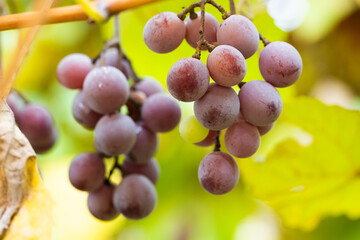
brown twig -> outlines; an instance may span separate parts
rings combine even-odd
[[[259,37],[262,42],[263,42],[264,46],[264,47],[271,43],[272,42],[268,40],[261,34],[259,34]]]
[[[178,14],[178,16],[181,20],[185,20],[187,14],[195,10],[193,9],[197,7],[201,7],[201,5],[202,1],[199,1],[192,4],[188,7],[184,9],[181,13]],[[229,17],[230,15],[229,13],[225,11],[225,10],[222,6],[218,4],[213,0],[205,0],[204,4],[210,4],[213,6],[218,9],[218,11],[222,14],[222,18],[225,19]]]
[[[222,131],[216,131],[214,140],[215,140],[214,150],[213,151],[215,152],[220,151],[221,146],[220,143],[220,132]]]
[[[236,14],[236,10],[234,0],[229,0],[230,10],[230,14],[232,15]]]

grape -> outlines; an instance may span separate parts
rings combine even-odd
[[[240,51],[246,59],[250,57],[257,51],[259,44],[259,34],[254,24],[247,18],[241,15],[232,15],[221,23],[217,32],[217,40],[220,45],[229,45],[234,47]]]
[[[89,193],[87,202],[89,211],[90,211],[93,216],[101,220],[111,220],[118,216],[118,212],[116,210],[112,201],[113,195],[115,189],[116,188],[112,185],[103,184],[102,186],[94,191]]]
[[[126,176],[132,174],[139,174],[143,175],[148,178],[155,185],[159,177],[160,168],[158,163],[155,159],[151,159],[149,162],[141,164],[135,163],[131,160],[131,159],[127,158],[126,159],[121,166],[122,166],[122,173]]]
[[[279,116],[282,110],[282,100],[280,95],[276,89],[273,86],[266,82],[258,80],[252,80],[254,81],[247,82],[241,89],[239,93],[239,98],[241,105],[240,111],[244,118],[250,123],[256,126],[265,126],[270,124],[274,122]]]
[[[145,93],[146,97],[148,97],[154,94],[164,92],[162,85],[155,79],[151,77],[145,77],[138,83],[134,86],[136,90]]]
[[[93,191],[100,187],[103,184],[105,175],[105,166],[102,159],[99,155],[90,153],[83,153],[76,156],[71,163],[69,170],[69,178],[72,185],[76,188],[83,191]]]
[[[83,83],[86,76],[91,70],[93,66],[91,59],[87,56],[83,54],[78,53],[74,53],[67,56],[62,59],[59,63],[57,67],[57,77],[60,83],[65,87],[72,89],[80,89],[83,87]]]
[[[94,129],[94,128],[96,124],[103,115],[100,114],[92,110],[87,104],[84,95],[83,91],[79,91],[74,100],[72,108],[72,112],[74,117],[78,123],[79,123],[86,128],[90,129]]]
[[[260,136],[262,136],[269,132],[272,128],[274,125],[274,123],[269,124],[271,125],[263,126],[258,126],[257,128],[260,134]]]
[[[149,129],[155,132],[167,132],[175,128],[180,121],[181,115],[181,111],[180,107],[176,101],[168,95],[164,93],[158,93],[151,96],[144,102],[141,112],[144,123]]]
[[[287,87],[293,84],[297,81],[301,74],[302,70],[302,60],[300,55],[296,49],[291,45],[285,42],[280,41],[276,42],[273,42],[267,45],[262,51],[260,55],[259,64],[260,71],[265,80],[271,84],[276,87]]]
[[[215,140],[216,131],[210,130],[209,129],[208,135],[201,141],[194,144],[200,146],[202,147],[205,147],[213,145]]]
[[[207,59],[207,66],[209,70],[210,75],[215,82],[219,85],[227,87],[230,87],[238,84],[244,79],[247,69],[245,60],[242,54],[235,48],[231,46],[225,45],[220,45],[213,50],[209,55]]]
[[[39,153],[45,152],[53,146],[55,142],[57,134],[54,126],[53,120],[51,115],[46,108],[38,104],[27,104],[24,108],[19,115],[19,119],[18,124],[20,129],[29,141],[36,152]]]
[[[13,112],[16,123],[18,123],[20,114],[25,105],[24,99],[15,91],[11,91],[7,97],[7,101],[6,99],[8,105],[12,111]]]
[[[235,123],[226,130],[225,137],[225,145],[227,149],[233,156],[241,158],[246,158],[252,156],[256,152],[260,145],[260,135],[258,129],[254,126],[244,121],[240,121]]]
[[[153,51],[159,53],[167,53],[172,51],[176,49],[180,45],[184,38],[186,29],[184,22],[180,20],[176,14],[172,12],[163,12],[156,15],[149,20],[146,24],[143,31],[143,37],[146,45]]]
[[[111,66],[117,68],[124,74],[126,78],[129,78],[131,75],[131,70],[128,61],[127,61],[124,59],[119,60],[119,50],[116,48],[110,48],[106,50],[104,56],[103,55],[104,60],[104,64],[107,66]]]
[[[215,84],[211,84],[208,89],[204,96],[195,102],[194,107],[194,112],[197,119],[203,126],[211,130],[220,130],[224,129],[228,127],[235,122],[239,111],[240,105],[238,98],[235,92],[232,88],[228,88],[220,86]]]
[[[136,126],[132,119],[126,115],[115,113],[116,114],[106,115],[100,119],[95,128],[94,135],[95,146],[96,150],[109,156],[116,156],[124,153],[129,152],[134,145],[136,141]]]
[[[157,201],[157,196],[155,188],[151,181],[147,178],[139,174],[130,174],[124,178],[116,188],[113,197],[113,202],[117,211],[123,214],[126,218],[133,219],[140,219],[145,217],[149,215],[153,210]]]
[[[189,45],[193,47],[193,48],[197,48],[197,42],[198,42],[200,38],[199,29],[200,31],[201,19],[201,12],[197,12],[195,13],[198,17],[194,19],[187,17],[185,20],[186,31],[185,38]],[[207,41],[211,44],[215,43],[217,41],[216,34],[219,27],[219,24],[217,20],[214,16],[209,13],[205,12],[204,38]],[[206,50],[206,46],[202,46],[201,50]]]
[[[199,167],[198,174],[199,180],[203,188],[210,193],[218,195],[224,194],[232,190],[236,185],[239,179],[239,170],[237,164],[233,158],[229,154],[222,152],[214,152],[205,156],[205,157],[201,162]]]
[[[154,155],[156,152],[158,146],[158,142],[157,135],[153,132],[149,130],[141,123],[136,125],[136,131],[137,133],[135,145],[132,148],[128,155],[131,157],[131,160],[137,163],[145,163],[151,160],[151,159]]]
[[[202,97],[205,93],[208,88],[210,79],[208,70],[205,64],[199,60],[194,58],[187,57],[181,59],[174,64],[169,71],[167,78],[167,84],[169,91],[173,97],[181,101],[188,102],[194,101]]]
[[[179,131],[182,138],[192,143],[200,142],[201,141],[206,138],[209,132],[209,130],[200,124],[197,120],[194,115],[190,115],[185,118],[180,122]]]
[[[94,68],[86,77],[83,88],[84,93],[86,101],[90,108],[99,113],[105,114],[113,112],[120,109],[123,104],[125,104],[129,96],[129,88],[127,80],[123,73],[119,70],[113,67],[109,66]]]

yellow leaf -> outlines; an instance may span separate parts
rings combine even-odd
[[[356,194],[360,191],[360,112],[347,110],[336,106],[328,106],[315,99],[302,97],[294,100],[284,105],[284,110],[273,133],[266,135],[268,141],[274,137],[276,144],[272,148],[262,152],[249,159],[243,159],[239,161],[241,171],[244,182],[250,186],[254,195],[268,202],[281,217],[285,226],[305,230],[311,230],[315,228],[321,219],[327,216],[333,216],[346,215],[351,218],[360,218],[360,194]]]
[[[15,124],[13,115],[5,101],[0,100],[0,193],[0,232],[4,240],[21,239],[21,240],[40,239],[50,239],[52,228],[52,207],[53,203],[49,194],[43,184],[37,169],[35,153],[28,141]]]

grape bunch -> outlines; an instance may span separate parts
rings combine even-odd
[[[194,115],[187,117],[181,121],[179,130],[182,137],[191,142],[201,146],[209,146],[215,144],[214,152],[209,154],[201,161],[198,171],[199,181],[204,189],[213,194],[224,194],[232,190],[236,185],[239,179],[239,171],[237,163],[232,156],[240,158],[246,158],[251,156],[258,150],[260,143],[260,136],[265,134],[271,129],[281,112],[283,106],[281,96],[275,87],[281,88],[290,86],[296,82],[302,71],[302,62],[301,57],[295,48],[286,42],[270,42],[262,37],[253,23],[246,17],[239,15],[232,15],[222,12],[224,20],[219,24],[216,18],[202,8],[202,12],[194,12],[194,8],[189,7],[181,13],[163,12],[151,18],[144,27],[143,35],[146,45],[153,51],[159,53],[165,53],[175,50],[185,38],[189,45],[196,48],[196,53],[191,57],[182,58],[173,64],[167,75],[167,86],[171,95],[179,101],[188,102],[194,102]],[[259,65],[260,71],[265,81],[257,80],[242,82],[246,74],[247,69],[246,60],[258,51],[261,37],[265,46],[260,55]],[[220,151],[219,135],[222,130],[226,131],[224,135],[225,146],[230,154]],[[200,53],[205,50],[210,51],[205,65],[200,59]],[[237,94],[233,86],[239,86],[240,90]],[[189,16],[185,19],[187,12]]]
[[[72,110],[75,120],[84,127],[94,131],[94,153],[81,153],[74,158],[69,169],[69,178],[72,185],[80,190],[89,192],[87,205],[92,215],[101,220],[111,220],[120,214],[130,219],[140,219],[145,217],[153,211],[157,201],[157,194],[154,186],[159,178],[159,166],[154,157],[158,146],[158,133],[168,132],[177,126],[180,120],[181,112],[178,103],[169,95],[164,93],[162,86],[154,78],[148,77],[135,81],[134,73],[130,63],[127,58],[121,56],[118,48],[108,48],[100,54],[99,58],[93,61],[86,55],[78,53],[68,55],[59,62],[57,69],[57,76],[60,83],[67,88],[79,90],[73,102]],[[119,169],[123,178],[117,186],[111,178],[115,169]],[[107,171],[104,162],[104,158],[114,158],[114,166]],[[118,157],[122,155],[125,157],[120,165]]]
[[[40,154],[45,152],[51,149],[54,145],[57,139],[57,132],[51,113],[43,106],[39,104],[30,103],[21,95],[17,91],[13,90],[9,93],[7,99],[7,103],[13,112],[15,120],[19,128],[29,141],[36,153]]]

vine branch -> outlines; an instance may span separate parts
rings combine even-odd
[[[230,10],[230,14],[232,15],[236,14],[236,10],[234,0],[229,0]]]
[[[259,34],[259,37],[262,42],[263,42],[264,46],[264,47],[271,43],[272,42],[268,40],[261,34]]]

